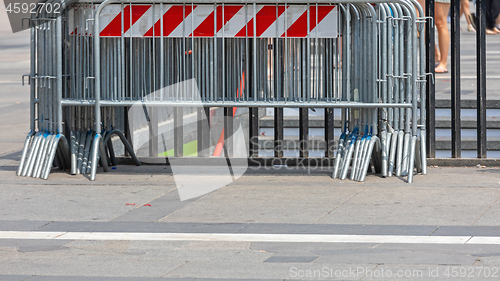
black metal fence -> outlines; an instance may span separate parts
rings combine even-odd
[[[450,9],[451,27],[451,97],[451,148],[452,158],[461,158],[461,97],[460,44],[460,0],[452,0]],[[482,0],[476,0],[476,15],[477,19],[476,26],[476,36],[477,94],[477,158],[487,158],[486,125],[486,40],[485,36],[486,24],[486,1]],[[427,158],[435,158],[436,145],[435,122],[435,87],[434,80],[428,78],[427,85],[427,102],[426,106],[427,114]],[[435,75],[435,55],[434,51],[435,45],[435,31],[432,24],[428,24],[426,31],[427,60],[427,72]],[[427,0],[425,10],[428,17],[434,18],[434,0]]]

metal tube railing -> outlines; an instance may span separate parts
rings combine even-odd
[[[107,0],[101,3],[84,5],[66,1],[66,16],[44,23],[33,33],[32,40],[38,64],[32,63],[32,76],[36,65],[38,77],[31,77],[34,98],[38,98],[39,128],[48,133],[28,135],[23,160],[18,173],[48,176],[48,165],[53,159],[71,166],[71,173],[89,173],[94,180],[99,160],[105,169],[113,154],[106,137],[115,125],[116,107],[133,107],[140,103],[150,123],[156,121],[156,107],[174,107],[180,109],[186,107],[227,107],[227,119],[234,117],[233,107],[274,107],[276,115],[276,156],[283,156],[283,108],[300,108],[301,135],[300,156],[308,157],[308,107],[342,108],[342,134],[336,162],[337,175],[346,178],[350,166],[352,180],[364,180],[373,151],[381,151],[381,161],[373,161],[383,176],[391,176],[395,167],[396,175],[408,174],[408,182],[412,180],[418,128],[424,137],[425,115],[424,87],[417,88],[417,82],[428,75],[424,72],[423,37],[418,38],[417,11],[422,12],[421,7],[405,0],[383,1],[341,0],[330,6],[328,1],[248,1],[230,0],[219,4],[209,1],[192,3],[159,0],[143,1]],[[67,140],[54,135],[62,132],[63,106],[70,107],[68,120],[72,120],[69,152],[64,155],[56,143]],[[233,17],[244,22],[240,34],[226,24]],[[136,23],[151,24],[151,31],[138,31]],[[339,27],[324,31],[323,18]],[[111,21],[104,26],[100,15],[104,10]],[[260,26],[274,13],[275,17],[266,29]],[[209,15],[204,21],[198,15],[198,9]],[[177,19],[178,29],[165,24]],[[182,137],[179,137],[177,150],[182,150]],[[70,46],[67,53],[62,51],[62,44]],[[118,10],[115,19],[109,13],[114,9]],[[425,143],[421,141],[420,150],[425,152]],[[69,35],[64,32],[63,25],[68,25]],[[225,136],[229,137],[231,128],[227,127]],[[169,14],[171,8],[181,12]],[[173,6],[164,11],[165,3]],[[421,120],[417,120],[419,105]],[[37,36],[44,44],[37,44]],[[329,142],[334,135],[328,134]]]

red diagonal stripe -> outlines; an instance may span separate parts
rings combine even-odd
[[[286,33],[287,37],[307,37],[307,10],[289,27]],[[333,10],[335,6],[317,6],[318,14],[318,18],[317,22],[318,24]],[[316,27],[316,6],[310,6],[310,19],[309,17],[310,25],[310,32]],[[285,32],[280,36],[285,38]]]
[[[222,6],[218,6],[217,9],[217,32],[219,32],[223,26],[227,24],[227,22],[231,20],[237,12],[241,10],[242,7],[243,9],[243,5],[225,5],[224,8],[224,24],[221,22],[223,22],[222,17]]]
[[[253,22],[256,17],[256,36],[258,37],[262,35],[269,27],[271,25],[277,20],[277,17],[281,16],[285,10],[285,6],[282,5],[278,6],[278,13],[276,13],[276,5],[268,5],[270,6],[265,6],[257,13],[255,17],[250,20],[247,25],[240,30],[234,37],[243,37],[247,36],[250,37],[254,36],[253,33]],[[248,30],[248,35],[246,34]]]
[[[171,7],[163,16],[163,36],[167,36],[171,33],[182,23],[184,19],[184,13],[186,18],[192,11],[191,5],[186,5],[183,11],[183,5],[177,5]],[[158,20],[154,26],[154,36],[161,36],[161,20]],[[153,26],[143,35],[146,36],[153,36]],[[197,8],[194,4],[193,9]]]
[[[306,37],[307,35],[307,9],[286,31],[286,32],[281,35],[281,37],[285,37],[285,33],[287,37]],[[312,11],[311,10],[310,18],[310,22],[312,22],[312,16],[313,18]]]
[[[196,28],[193,33],[192,32],[189,36],[201,37],[205,36],[209,37],[213,37],[214,35],[214,12],[212,11],[208,17],[197,27]],[[217,14],[221,13],[221,10],[220,12],[218,8],[217,10]]]
[[[224,5],[224,12],[221,6],[217,6],[217,33],[223,26],[222,14],[224,13],[224,26],[244,5]],[[214,37],[214,13],[212,12],[194,31],[190,36],[201,37]]]
[[[330,6],[318,6],[318,18],[317,23],[319,24],[335,7],[336,6],[332,5]],[[312,31],[316,26],[316,7],[314,6],[310,6],[311,11],[310,22],[310,31]]]
[[[130,18],[132,18],[132,26],[152,5],[132,5],[132,14],[130,11],[130,5],[128,5],[123,9],[124,20],[124,24],[123,33],[127,32],[130,28],[131,22]],[[100,36],[121,36],[121,32],[122,28],[121,23],[121,13],[120,13],[101,31]]]

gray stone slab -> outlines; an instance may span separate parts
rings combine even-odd
[[[1,220],[0,223],[0,231],[32,231],[50,223],[50,221],[38,221],[16,220]]]
[[[22,281],[26,280],[32,276],[28,275],[0,275],[0,281]]]
[[[497,267],[497,269],[500,269],[500,260],[500,256],[492,256],[488,257],[483,257],[477,264],[477,266],[486,266]],[[500,270],[498,275],[500,276]]]
[[[477,129],[477,121],[475,117],[462,117],[461,120],[461,128],[464,129]],[[451,117],[436,117],[436,121],[435,123],[436,129],[440,128],[445,129],[451,129]],[[500,128],[500,120],[497,119],[499,118],[493,117],[487,117],[486,126],[489,129],[495,129]],[[496,102],[500,102],[500,101],[496,101]]]
[[[379,244],[371,243],[283,243],[261,242],[253,242],[249,248],[253,250],[262,251],[275,254],[275,255],[288,256],[296,255],[305,256],[309,255],[320,254],[325,256],[342,254],[347,251],[362,250],[369,251],[376,248],[391,251],[395,253],[402,252],[410,252],[427,253],[430,257],[435,254],[446,255],[457,255],[470,256],[479,259],[486,257],[500,257],[500,245],[478,245],[468,244],[464,245],[448,244],[403,244],[383,243]]]
[[[238,223],[275,223],[279,222],[288,223],[313,223],[326,215],[333,210],[337,206],[328,204],[319,204],[280,202],[264,202],[249,200],[239,200],[221,203],[216,201],[214,202],[198,202],[185,206],[182,211],[176,212],[161,220],[161,222],[201,222],[222,223],[227,222]]]
[[[318,256],[273,256],[263,262],[276,263],[310,263],[318,259]]]
[[[246,226],[248,224],[236,223],[165,223],[143,222],[117,222],[113,221],[111,222],[54,222],[37,230],[40,231],[57,231],[80,232],[133,232],[156,233],[234,233]]]
[[[186,263],[184,261],[174,260],[140,260],[137,255],[129,254],[122,254],[114,252],[92,252],[72,250],[73,251],[55,252],[51,252],[53,255],[22,253],[0,264],[0,272],[7,275],[17,274],[24,275],[72,276],[105,277],[153,277],[158,278]]]
[[[440,226],[431,236],[500,236],[500,226]]]
[[[282,242],[278,243],[272,242],[252,242],[250,248],[250,249],[255,250],[268,252],[276,254],[287,255],[310,253],[323,250],[335,250],[366,249],[381,245],[380,244],[370,243],[298,243]]]
[[[45,251],[62,249],[62,246],[70,242],[66,241],[49,239],[38,240],[30,239],[0,239],[0,247],[17,247],[22,252],[26,252]]]
[[[283,279],[287,278],[292,279],[305,279],[305,276],[300,276],[296,273],[300,270],[320,270],[326,265],[313,263],[268,263],[249,261],[242,263],[227,262],[221,263],[215,260],[210,260],[190,262],[183,266],[167,274],[166,277],[173,277],[192,276],[198,278],[227,279],[235,280],[242,279]],[[373,268],[375,265],[358,263],[354,265],[342,263],[338,263],[330,266],[340,270],[347,270],[353,266],[359,266]],[[331,278],[309,278],[309,280],[331,280]]]
[[[103,241],[81,240],[75,240],[65,245],[77,253],[94,253],[128,255],[134,255],[138,258],[148,258],[148,260],[155,260],[148,257],[152,256],[155,258],[165,260],[168,264],[169,258],[178,258],[180,253],[177,249],[190,243],[190,241]]]
[[[476,220],[474,224],[476,226],[495,226],[493,227],[499,226],[499,222],[498,219],[500,215],[500,203],[498,200],[497,202]]]
[[[174,212],[195,201],[195,199],[191,200],[181,201],[178,193],[176,189],[160,197],[155,199],[147,203],[152,206],[141,206],[126,213],[118,217],[113,219],[113,221],[127,221],[152,222],[157,221],[164,217],[165,217]]]
[[[228,281],[232,280],[237,281],[282,281],[282,279],[238,279],[230,278],[232,279],[224,278],[196,278],[193,280],[198,281],[214,281],[219,280],[223,281],[227,280]],[[169,279],[166,279],[166,281],[169,281]]]
[[[487,210],[488,206],[474,205],[435,205],[429,206],[421,205],[399,204],[364,204],[350,205],[344,204],[318,221],[323,224],[352,224],[395,225],[472,225],[476,219]]]
[[[335,264],[336,263],[353,263],[386,264],[440,264],[473,265],[478,259],[469,255],[441,254],[435,253],[415,252],[400,250],[377,248],[367,249],[340,250],[338,251],[313,251],[322,256],[315,263]]]
[[[25,281],[191,281],[195,278],[159,278],[137,277],[96,277],[74,276],[33,276]],[[0,275],[0,280],[2,280],[1,277]]]
[[[29,184],[2,184],[2,196],[0,196],[0,220],[65,221],[108,221],[125,213],[136,207],[144,204],[173,189],[166,186],[158,187],[144,186],[121,186],[117,184],[107,184],[102,182],[91,185],[81,186],[74,176],[72,184],[63,184],[55,183],[48,185],[38,179],[31,179]],[[125,203],[136,203],[136,206],[129,206]],[[22,177],[15,177],[21,181],[27,179]],[[61,172],[61,176],[68,177],[66,173]],[[86,178],[80,177],[86,182],[90,182]]]
[[[477,142],[475,137],[462,137],[461,142],[461,146],[462,150],[476,150],[477,148]],[[436,150],[450,150],[451,148],[451,137],[439,137],[436,141]],[[500,150],[500,139],[491,137],[489,138],[488,139],[488,149],[491,150]]]
[[[0,160],[12,160],[19,161],[20,157],[21,159],[22,151],[15,151],[17,152],[13,152],[6,154],[0,156]]]
[[[361,225],[339,224],[274,224],[252,223],[237,232],[240,233],[257,233],[280,234],[324,234],[359,235],[410,235],[427,236],[437,229],[437,226],[418,226],[396,225]]]
[[[222,264],[230,263],[236,265],[242,265],[248,262],[259,264],[274,255],[272,253],[257,251],[248,249],[249,243],[242,242],[238,243],[234,242],[193,242],[175,248],[171,250],[167,250],[154,248],[142,250],[147,252],[147,254],[138,258],[141,260],[148,261],[159,261],[163,260],[167,262],[173,260],[181,260],[191,264],[191,263],[212,261]],[[174,277],[178,277],[193,276],[188,274],[181,276],[171,276]],[[195,276],[193,277],[210,277],[205,275]],[[237,278],[249,278],[251,277],[239,276]],[[262,276],[258,277],[252,277],[253,278],[262,278]],[[134,249],[134,251],[138,251],[138,249]]]
[[[272,176],[244,176],[230,185],[220,189],[203,198],[199,199],[196,203],[205,203],[209,202],[223,204],[223,206],[239,205],[244,206],[250,203],[269,204],[281,204],[285,201],[292,206],[296,204],[337,205],[344,203],[363,189],[363,186],[345,183],[332,185],[331,174],[313,177],[305,176],[301,177],[295,176],[285,177]]]
[[[399,188],[389,187],[374,187],[365,189],[350,200],[345,204],[359,204],[382,205],[394,204],[418,206],[449,205],[453,206],[458,205],[474,205],[485,206],[492,205],[500,196],[500,191],[497,186],[489,188],[483,188],[479,191],[478,189],[472,189],[468,187],[442,188],[418,187],[407,185]]]
[[[422,252],[429,253],[429,255],[433,255],[435,253],[441,254],[460,255],[468,255],[473,256],[479,259],[483,259],[485,257],[496,257],[500,256],[500,245],[489,245],[459,244],[379,244],[376,248],[382,249],[386,249],[402,251],[417,252]]]
[[[30,246],[23,246],[19,247],[18,251],[21,252],[47,252],[52,251],[67,250],[68,248],[63,246],[51,245],[32,245]]]

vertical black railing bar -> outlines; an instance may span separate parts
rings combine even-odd
[[[233,155],[233,119],[234,116],[233,107],[224,107],[224,147],[225,157],[232,157]]]
[[[259,119],[258,112],[259,108],[257,107],[250,107],[249,110],[249,156],[252,157],[258,157],[258,150],[259,146],[258,142],[259,130],[258,117]]]
[[[283,145],[284,145],[283,141],[284,137],[283,120],[283,108],[274,108],[274,153],[275,157],[283,157]]]
[[[150,107],[149,110],[149,156],[152,157],[157,157],[158,155],[158,142],[159,144],[158,135],[158,108],[152,107]]]
[[[181,107],[178,107],[174,108],[174,156],[177,157],[182,157],[183,155],[183,108]]]
[[[334,152],[335,148],[334,143],[334,109],[332,108],[325,108],[325,115],[324,119],[325,125],[324,123],[325,131],[325,157],[328,158],[333,158],[334,156]]]
[[[203,113],[204,115],[203,108],[204,107],[201,107],[196,109],[197,111],[197,156],[199,157],[206,156],[204,155],[203,154],[203,126],[207,124],[204,123]]]
[[[203,135],[202,139],[203,143],[202,147],[205,155],[210,156],[211,139],[210,136],[211,118],[210,114],[211,112],[210,107],[203,107],[205,116],[206,116],[206,121],[204,122],[203,131]]]
[[[483,0],[476,0],[476,13],[478,21],[476,32],[477,72],[477,158],[487,158],[486,122],[486,38],[485,34],[486,24],[486,6]]]
[[[197,146],[198,153],[197,156],[202,157],[208,157],[210,152],[209,150],[210,144],[210,107],[201,107],[197,109],[197,121],[198,119],[197,128],[197,137],[198,141]]]
[[[461,158],[461,103],[460,66],[460,0],[452,0],[451,7],[451,118],[451,132],[452,130],[451,142],[452,158]]]
[[[433,20],[427,22],[426,35],[426,56],[427,60],[426,65],[427,70],[426,72],[432,75],[427,77],[426,97],[426,132],[427,138],[426,142],[427,150],[427,158],[435,158],[436,143],[435,132],[435,85],[433,77],[435,73],[435,30]],[[427,0],[426,3],[425,12],[427,17],[433,19],[434,17],[434,0]]]
[[[124,126],[124,135],[127,140],[133,149],[133,143],[134,145],[133,139],[133,135],[132,131],[134,127],[134,122],[133,124],[134,118],[129,119],[129,115],[130,107],[124,107],[123,110],[124,122],[123,120]],[[130,156],[127,150],[125,148],[125,156]]]
[[[309,157],[308,139],[309,129],[309,122],[308,115],[309,109],[307,108],[299,108],[299,155],[301,158],[305,158]]]

